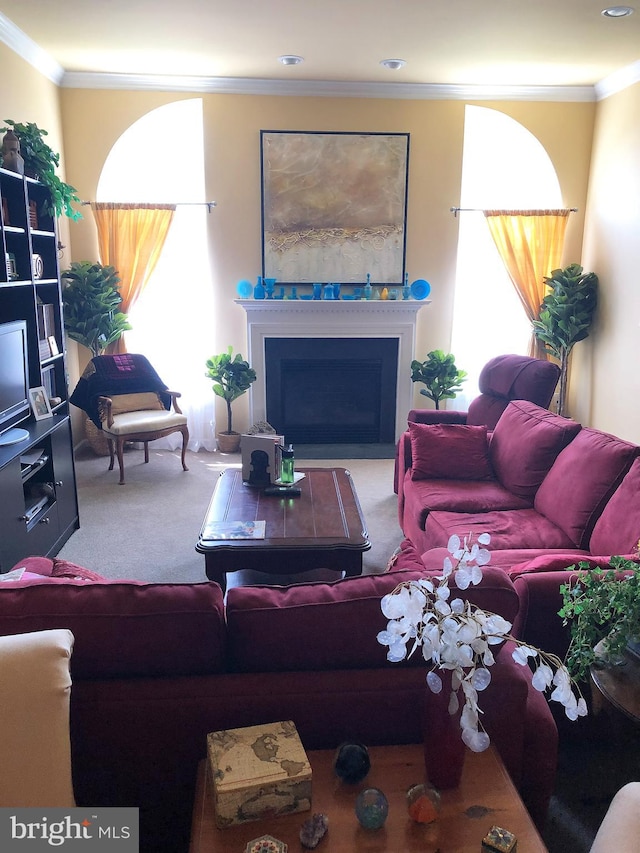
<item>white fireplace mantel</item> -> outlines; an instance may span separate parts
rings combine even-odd
[[[406,428],[406,419],[412,403],[412,389],[410,364],[414,357],[417,312],[430,301],[404,300],[400,301],[380,300],[269,300],[237,299],[236,303],[244,309],[247,315],[248,360],[256,372],[258,379],[250,388],[250,419],[253,424],[266,418],[265,343],[266,338],[298,337],[303,338],[393,338],[398,340],[398,364],[395,426],[396,441]]]

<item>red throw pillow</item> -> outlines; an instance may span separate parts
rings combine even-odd
[[[410,422],[409,426],[412,458],[412,480],[429,479],[483,480],[493,480],[493,471],[489,460],[487,427],[452,424],[421,424]]]

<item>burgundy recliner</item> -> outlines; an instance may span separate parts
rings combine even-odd
[[[483,368],[479,377],[480,395],[471,402],[467,412],[429,409],[411,409],[408,415],[408,422],[431,424],[447,423],[477,425],[485,425],[492,431],[510,401],[520,399],[528,401],[547,409],[553,396],[560,374],[560,367],[552,362],[520,355],[508,354],[491,358]],[[410,464],[410,459],[401,464],[401,448],[411,448],[402,436],[397,446],[394,479],[394,492],[398,493],[399,478]]]

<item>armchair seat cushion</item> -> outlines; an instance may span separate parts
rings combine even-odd
[[[107,436],[125,436],[134,433],[151,433],[186,425],[188,420],[185,415],[179,414],[163,410],[123,412],[114,416],[113,423],[109,428],[103,423],[103,433]]]

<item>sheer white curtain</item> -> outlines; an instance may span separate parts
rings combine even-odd
[[[190,435],[189,450],[215,450],[214,399],[210,381],[204,377],[206,359],[218,351],[213,337],[215,302],[207,235],[207,216],[211,215],[204,204],[191,204],[205,201],[202,99],[188,99],[163,106],[144,116],[126,130],[111,150],[103,168],[97,192],[97,201],[140,202],[179,202],[161,257],[147,286],[129,313],[132,330],[126,333],[127,351],[144,353],[170,388],[181,392],[180,406],[188,418]],[[154,446],[175,449],[182,439],[176,434],[155,442]]]
[[[468,377],[460,394],[448,405],[451,409],[466,410],[470,401],[478,395],[478,376],[485,363],[493,356],[510,353],[526,355],[531,332],[530,324],[493,241],[482,212],[463,212],[459,214],[459,234],[451,350],[455,357],[457,367],[467,371]],[[540,142],[521,124],[497,110],[467,105],[465,112],[462,179],[460,207],[476,209],[503,208],[518,209],[562,207],[559,182],[551,160]]]

